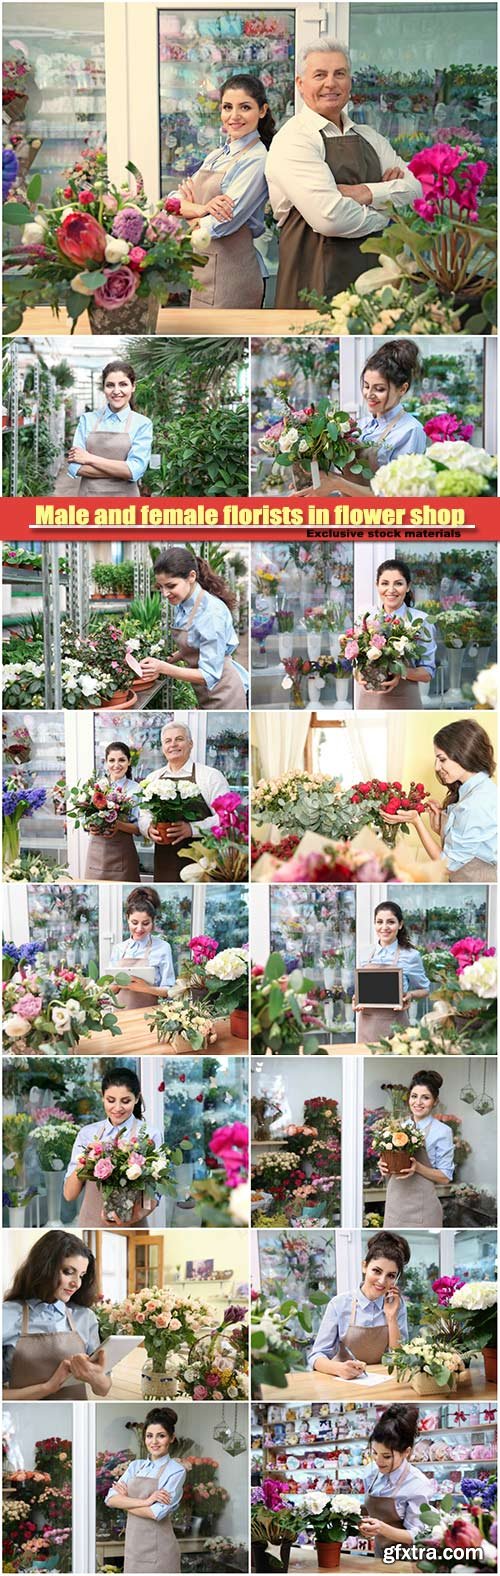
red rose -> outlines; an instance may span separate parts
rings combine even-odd
[[[158,1092],[164,1092],[165,1088],[166,1087],[164,1082],[163,1082],[158,1086]]]
[[[106,243],[106,235],[104,229],[92,216],[76,213],[67,215],[56,232],[56,239],[60,252],[72,262],[79,266],[92,262],[99,262],[103,260]]]
[[[94,201],[94,193],[89,189],[83,189],[79,194],[79,203],[83,206],[87,205]]]
[[[63,189],[63,195],[67,200],[71,200],[73,196],[72,187],[68,186]]]
[[[94,293],[94,301],[97,306],[110,310],[116,310],[128,304],[134,297],[138,287],[139,281],[138,275],[125,265],[115,268],[105,270],[105,284],[99,287]]]
[[[402,786],[402,785],[399,781],[394,781],[392,785],[393,789],[401,790]]]
[[[420,796],[425,794],[426,790],[425,789],[425,785],[421,783],[417,783],[415,786],[415,793]]]
[[[355,794],[351,796],[351,803],[357,803],[361,802],[361,797],[359,794]]]

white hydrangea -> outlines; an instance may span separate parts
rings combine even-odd
[[[449,440],[430,445],[426,452],[425,458],[439,463],[453,469],[466,469],[489,478],[497,475],[497,458],[488,454],[484,448],[477,448],[469,443],[462,440],[453,441]]]
[[[448,1306],[455,1308],[462,1308],[468,1311],[474,1311],[488,1309],[496,1305],[498,1290],[496,1281],[470,1281],[455,1290]]]
[[[371,481],[371,488],[374,494],[380,496],[424,496],[435,495],[436,471],[429,456],[432,451],[428,450],[424,455],[404,455],[380,467]],[[436,445],[440,449],[446,445]]]
[[[207,961],[206,966],[206,974],[225,981],[231,981],[239,978],[246,973],[248,965],[247,957],[241,950],[234,948],[227,948],[218,953],[214,958]]]
[[[488,999],[495,998],[497,991],[497,961],[496,956],[484,956],[477,959],[460,972],[458,981],[462,989],[471,991],[480,998]]]
[[[480,706],[485,707],[489,709],[496,710],[497,706],[498,686],[498,667],[496,663],[489,668],[482,670],[478,675],[472,686],[474,695]]]

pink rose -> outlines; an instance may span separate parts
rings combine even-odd
[[[43,999],[39,996],[37,997],[29,995],[19,1000],[16,1006],[16,1012],[22,1018],[29,1021],[36,1019],[41,1012],[43,1007]]]
[[[193,1394],[193,1398],[197,1400],[201,1400],[206,1398],[208,1394],[208,1391],[206,1387],[200,1384],[199,1384],[194,1387]]]
[[[116,268],[104,270],[107,282],[96,290],[93,298],[96,305],[107,310],[116,310],[128,304],[133,298],[137,290],[139,281],[136,273],[127,266],[121,266]]]
[[[347,659],[350,660],[354,659],[359,653],[359,643],[355,640],[351,640],[346,643],[344,650],[344,654]]]
[[[147,253],[145,249],[139,246],[134,246],[130,251],[128,255],[128,265],[134,269],[139,269],[147,255]]]
[[[113,1165],[111,1159],[107,1157],[104,1157],[98,1161],[94,1169],[95,1178],[99,1180],[105,1180],[113,1173]]]
[[[136,1314],[135,1318],[135,1322],[141,1325],[146,1322],[146,1317],[144,1313],[141,1312]]]

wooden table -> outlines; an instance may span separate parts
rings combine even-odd
[[[318,314],[312,310],[235,310],[166,308],[160,310],[157,328],[158,335],[233,335],[246,337],[250,334],[267,337],[272,336],[292,335],[318,321]],[[63,307],[56,318],[48,305],[25,311],[21,327],[15,331],[17,335],[69,336],[71,332],[71,322]],[[75,334],[76,341],[81,335],[90,335],[90,325],[86,311],[78,319]],[[110,314],[110,333],[112,330],[112,314]]]
[[[420,1397],[410,1385],[398,1384],[394,1376],[379,1386],[368,1387],[360,1382],[354,1382],[317,1372],[292,1371],[288,1376],[286,1390],[268,1385],[262,1385],[262,1400],[266,1402],[311,1401],[369,1401],[384,1404],[394,1401],[431,1404],[440,1398],[437,1390],[435,1396]],[[471,1364],[469,1384],[460,1384],[455,1396],[450,1397],[451,1402],[488,1401],[495,1397],[496,1390],[494,1384],[486,1382],[482,1361],[478,1360]],[[387,1370],[384,1365],[368,1365],[368,1373],[385,1374]]]
[[[349,1576],[349,1572],[356,1576],[364,1576],[368,1573],[395,1572],[397,1576],[399,1572],[410,1572],[414,1567],[409,1563],[397,1561],[390,1565],[369,1554],[351,1554],[345,1551],[341,1555],[341,1563],[340,1568],[341,1576]],[[318,1559],[314,1546],[293,1546],[290,1555],[289,1570],[297,1571],[318,1572]]]
[[[150,1032],[150,1025],[145,1022],[145,1009],[118,1009],[118,1019],[122,1035],[113,1037],[109,1031],[97,1032],[88,1038],[82,1039],[78,1046],[78,1055],[107,1056],[115,1056],[132,1055],[141,1057],[148,1056],[168,1057],[183,1054],[173,1050],[172,1045],[158,1043],[155,1031]],[[221,1056],[239,1056],[248,1054],[248,1042],[233,1036],[230,1031],[228,1019],[214,1019],[214,1027],[217,1031],[217,1040],[209,1048],[210,1055]],[[190,1049],[186,1054],[195,1056],[201,1054]]]

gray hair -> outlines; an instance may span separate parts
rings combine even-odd
[[[298,56],[297,66],[298,74],[302,74],[308,58],[312,53],[340,53],[345,58],[350,75],[352,74],[352,67],[351,58],[348,49],[345,44],[328,35],[322,35],[315,42],[311,42],[301,49]]]
[[[161,730],[160,738],[162,744],[165,735],[171,728],[176,727],[184,732],[191,745],[193,745],[193,737],[187,724],[183,723],[170,722],[164,724]]]

